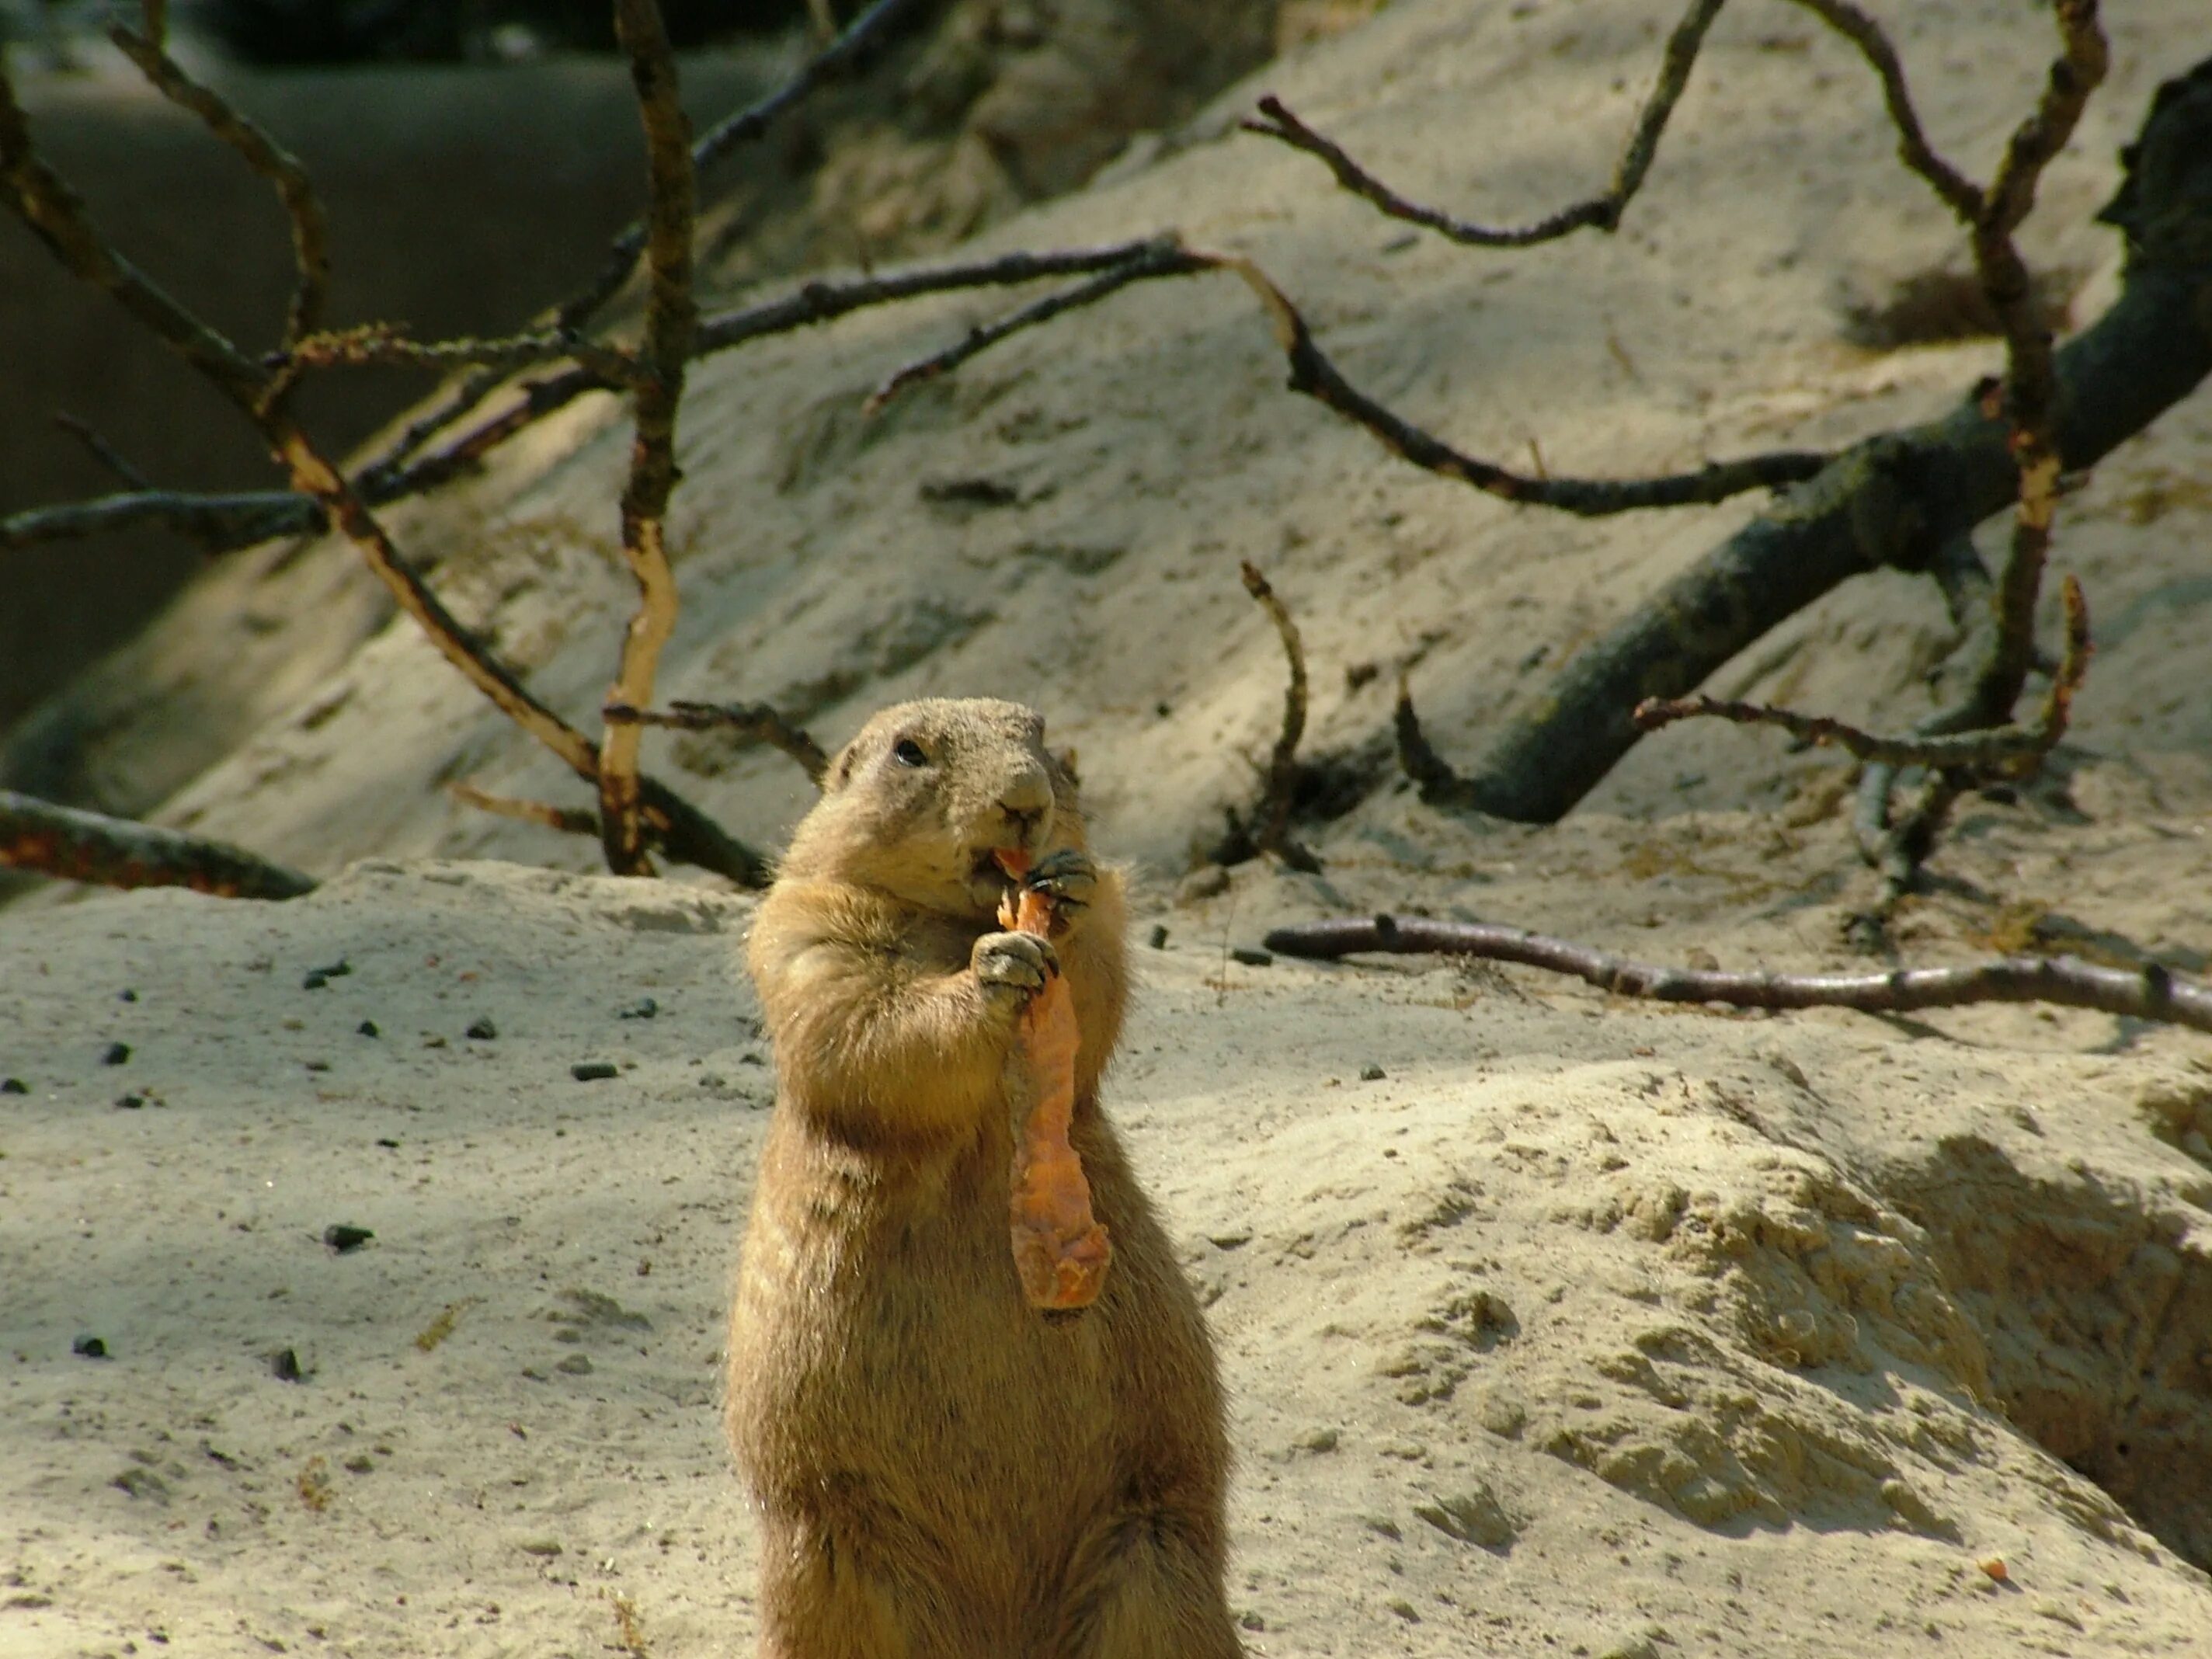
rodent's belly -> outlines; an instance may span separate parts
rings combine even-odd
[[[1087,1504],[1091,1496],[1072,1488],[1073,1471],[1106,1471],[1113,1416],[1101,1322],[1091,1316],[1055,1325],[1024,1304],[1014,1272],[1005,1206],[951,1203],[888,1206],[858,1227],[849,1213],[826,1221],[823,1205],[789,1192],[766,1195],[750,1227],[732,1328],[731,1424],[733,1438],[757,1484],[781,1486],[861,1477],[889,1493],[927,1493],[930,1507],[973,1511],[1001,1525]]]

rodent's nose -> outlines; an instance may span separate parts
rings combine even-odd
[[[1009,780],[1000,793],[1000,809],[1026,836],[1042,823],[1054,805],[1050,780],[1042,768],[1033,768]]]

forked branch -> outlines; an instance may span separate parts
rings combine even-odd
[[[1778,726],[1805,743],[1838,747],[1863,761],[1893,767],[1917,766],[2018,776],[2033,769],[2059,741],[2068,725],[2072,701],[2086,673],[2091,649],[2087,605],[2079,582],[2069,574],[2061,586],[2066,620],[2065,651],[2037,720],[1945,735],[1896,738],[1871,733],[1826,717],[1813,716],[1776,707],[1698,695],[1677,699],[1646,699],[1635,708],[1635,723],[1647,732],[1688,718],[1715,717],[1736,723]]]
[[[799,764],[817,787],[828,764],[828,757],[811,734],[766,704],[715,704],[674,699],[667,710],[641,709],[626,704],[610,702],[602,712],[610,726],[629,724],[690,731],[724,731],[739,738],[775,747]]]

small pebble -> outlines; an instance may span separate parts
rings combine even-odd
[[[120,1042],[112,1042],[102,1054],[102,1064],[109,1066],[119,1066],[128,1062],[132,1050],[129,1044]]]
[[[135,989],[126,988],[119,994],[119,1000],[126,1003],[135,1003],[139,1000]]]
[[[570,1068],[572,1078],[580,1083],[615,1078],[617,1074],[617,1068],[613,1063],[603,1061],[587,1061],[573,1064]]]
[[[330,1068],[329,1061],[323,1060],[310,1060],[304,1062],[305,1068],[313,1073],[327,1073]]]
[[[1359,1075],[1362,1081],[1370,1081],[1383,1080],[1387,1075],[1384,1069],[1379,1066],[1371,1065],[1363,1067]]]
[[[374,1020],[363,1019],[356,1028],[357,1033],[364,1037],[375,1038],[380,1037],[380,1030]]]
[[[396,1139],[386,1137],[380,1137],[375,1143],[379,1147],[398,1150],[401,1143]]]
[[[325,980],[348,976],[352,971],[349,962],[341,957],[335,963],[309,970],[311,974],[321,975]]]
[[[327,984],[328,975],[320,970],[313,970],[305,975],[302,980],[302,988],[307,990],[325,988]]]
[[[295,1383],[304,1382],[306,1376],[294,1348],[286,1346],[272,1353],[270,1357],[272,1373],[278,1381]]]
[[[1274,959],[1271,953],[1264,950],[1252,947],[1234,947],[1230,953],[1233,960],[1247,966],[1270,966]]]
[[[93,1359],[103,1359],[111,1358],[107,1346],[102,1338],[90,1334],[80,1334],[72,1343],[72,1352],[80,1357]]]
[[[590,1375],[594,1369],[592,1363],[587,1355],[580,1352],[566,1357],[555,1366],[555,1370],[562,1373],[574,1376]]]
[[[114,1103],[116,1109],[137,1109],[143,1108],[144,1102],[144,1097],[135,1093],[126,1093],[117,1097]]]
[[[1151,930],[1148,941],[1150,947],[1155,950],[1164,950],[1167,945],[1170,932],[1164,924],[1156,924]]]
[[[617,1010],[617,1018],[621,1019],[650,1019],[655,1018],[659,1011],[656,1000],[648,996]]]
[[[29,1092],[27,1085],[21,1078],[9,1077],[0,1080],[0,1094],[26,1095]]]
[[[479,1018],[466,1029],[465,1036],[470,1039],[478,1041],[495,1040],[499,1033],[493,1021],[488,1018]]]
[[[356,1250],[376,1236],[373,1231],[351,1224],[332,1224],[325,1229],[322,1241],[336,1253],[343,1255]]]

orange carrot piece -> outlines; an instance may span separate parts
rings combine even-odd
[[[1018,1034],[1030,1106],[1015,1147],[1011,1174],[1011,1234],[1015,1262],[1026,1301],[1041,1310],[1086,1308],[1098,1297],[1112,1255],[1108,1233],[1093,1215],[1088,1181],[1069,1139],[1074,1098],[1074,1064],[1080,1030],[1066,979],[1055,971],[1024,1013]],[[1055,919],[1050,896],[1026,888],[1001,903],[1000,926],[1047,939]],[[1016,879],[1027,869],[1028,860],[1017,852],[1000,852],[997,861]]]

